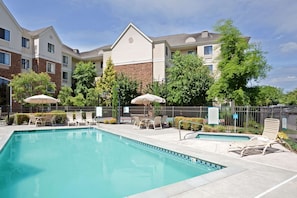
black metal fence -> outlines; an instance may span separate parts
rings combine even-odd
[[[263,125],[265,118],[269,117],[276,118],[280,119],[281,123],[281,127],[293,130],[297,130],[296,126],[297,118],[297,106],[279,106],[261,107],[241,106],[237,106],[233,108],[227,106],[219,107],[219,118],[221,122],[220,124],[228,126],[233,126],[244,127],[248,124],[259,124]],[[139,106],[128,106],[126,107],[120,107],[120,113],[121,117],[128,118],[132,117],[134,115],[148,115],[150,111],[155,115],[166,115],[170,118],[173,118],[177,116],[192,117],[198,117],[206,119],[208,118],[208,107],[204,106],[159,106],[155,107]],[[54,110],[69,111],[93,111],[95,116],[96,112],[96,107],[93,106],[89,107],[60,106],[59,106],[45,106],[41,109],[40,107],[30,108],[22,108],[19,112],[30,112],[45,111],[45,112]],[[102,107],[102,118],[112,117],[112,107]],[[2,115],[5,114],[5,110],[4,112],[2,108]],[[236,117],[233,116],[236,114]]]

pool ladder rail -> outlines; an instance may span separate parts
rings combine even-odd
[[[192,124],[194,124],[200,126],[201,126],[201,130],[203,128],[203,124],[196,122],[194,122],[186,120],[180,120],[178,125],[179,133],[179,138],[180,142],[182,140],[181,135],[181,123],[190,123],[191,125],[191,130],[192,128]],[[186,134],[185,134],[183,139],[187,139],[185,138],[189,135],[191,135],[198,132],[191,132]]]

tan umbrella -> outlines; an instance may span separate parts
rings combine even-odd
[[[59,99],[53,98],[53,97],[42,94],[40,95],[36,95],[26,98],[24,101],[28,103],[35,104],[47,104],[58,103],[59,101]]]
[[[153,102],[161,103],[165,103],[167,101],[163,98],[152,94],[145,94],[140,96],[139,96],[135,98],[130,102],[133,104],[140,104],[147,105]]]
[[[155,102],[160,103],[164,103],[167,101],[163,98],[152,94],[145,94],[140,96],[139,96],[135,98],[130,102],[133,104],[142,104],[146,106],[147,106],[151,103]],[[145,113],[145,107],[144,109],[144,115]]]

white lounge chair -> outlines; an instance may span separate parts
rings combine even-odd
[[[86,112],[86,120],[85,120],[88,125],[95,124],[96,124],[96,122],[93,117],[92,114],[92,112]]]
[[[75,115],[76,120],[75,118],[75,120],[78,126],[82,124],[85,125],[86,123],[87,122],[83,119],[82,114],[82,112],[76,112]]]
[[[261,136],[256,136],[252,137],[249,141],[243,142],[237,142],[230,145],[229,150],[230,151],[240,151],[240,156],[242,157],[245,153],[247,151],[253,149],[263,149],[262,154],[264,155],[268,147],[271,147],[272,144],[280,143],[277,137],[278,135],[280,125],[280,121],[278,119],[270,118],[266,118],[264,121],[264,128],[263,132]]]
[[[73,112],[68,112],[66,113],[68,126],[73,125],[71,124],[76,125],[76,122],[73,116]]]
[[[155,120],[151,120],[148,124],[148,128],[150,126],[153,126],[154,129],[162,129],[162,117],[161,116],[157,116],[153,119]]]
[[[134,122],[133,125],[134,128],[138,128],[139,129],[143,127],[146,127],[146,125],[144,121],[140,120],[141,119],[137,116],[133,117]]]

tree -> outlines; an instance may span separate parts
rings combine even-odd
[[[81,61],[82,62],[77,63],[73,74],[73,79],[74,77],[76,84],[75,82],[76,87],[74,91],[77,96],[80,92],[82,94],[84,98],[86,98],[88,91],[88,89],[96,87],[95,86],[95,80],[96,74],[95,65],[92,63],[91,62],[85,63]]]
[[[259,88],[259,92],[256,97],[256,101],[257,101],[256,105],[262,106],[266,106],[279,104],[280,101],[283,95],[282,90],[278,88],[270,86],[262,86],[260,87]]]
[[[135,80],[133,80],[126,76],[122,73],[119,73],[116,78],[117,84],[119,88],[119,94],[120,102],[122,106],[129,105],[131,105],[131,100],[139,95],[137,91],[139,86],[139,83]]]
[[[208,67],[203,65],[203,60],[195,55],[188,54],[183,56],[180,52],[175,52],[173,59],[173,66],[167,69],[168,76],[167,81],[167,93],[168,91],[167,99],[167,103],[171,105],[204,105],[208,102],[206,101],[207,96],[206,92],[213,83],[213,77],[211,77]]]
[[[96,89],[101,101],[104,99],[104,102],[106,106],[111,106],[112,92],[113,87],[116,82],[116,72],[115,72],[113,63],[110,57],[107,61],[107,64],[105,69],[104,70],[103,75],[96,83]]]
[[[147,85],[145,91],[143,92],[153,94],[161,97],[166,99],[167,95],[167,90],[166,83],[155,82],[151,82],[153,83]]]
[[[46,73],[38,73],[38,74],[31,70],[31,71],[24,73],[20,73],[16,75],[13,75],[13,78],[9,84],[10,87],[12,87],[13,93],[12,95],[13,99],[19,103],[23,104],[24,99],[33,95],[44,94],[50,95],[49,91],[54,92],[56,88],[55,84],[51,82],[51,80],[50,76]]]
[[[283,103],[289,105],[297,105],[297,89],[296,89],[292,91],[287,93],[287,95],[286,93],[281,101]]]
[[[118,97],[119,99],[119,89],[117,85],[115,83],[112,89],[112,117],[117,119],[118,123],[121,122],[118,119],[119,112],[118,111],[119,101]]]
[[[259,44],[254,43],[250,44],[248,42],[248,38],[244,37],[237,28],[233,26],[233,22],[230,20],[224,20],[219,22],[215,27],[215,31],[219,32],[222,35],[218,41],[221,45],[220,60],[218,64],[218,68],[220,72],[220,78],[213,84],[208,92],[209,96],[209,99],[223,101],[235,101],[236,105],[241,105],[246,104],[249,100],[246,95],[247,85],[249,81],[254,80],[256,81],[266,76],[267,71],[269,71],[271,67],[267,63]]]
[[[63,86],[60,91],[58,97],[59,101],[60,99],[60,104],[64,106],[69,106],[73,105],[72,102],[72,96],[73,92],[72,88],[67,86]]]

